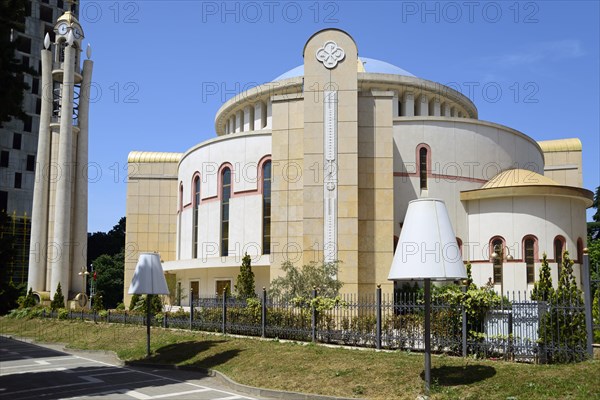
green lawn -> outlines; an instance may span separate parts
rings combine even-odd
[[[342,349],[310,344],[285,343],[272,340],[246,339],[195,332],[152,328],[152,357],[147,362],[168,363],[214,369],[223,373],[240,383],[253,386],[327,395],[379,399],[402,398],[415,399],[422,391],[423,355],[414,353]],[[600,360],[565,365],[535,365],[498,361],[467,359],[445,356],[432,356],[433,378],[432,399],[600,399]],[[38,319],[26,320],[0,318],[0,333],[32,338],[42,342],[62,342],[73,348],[112,350],[123,360],[145,360],[145,327],[75,321],[42,320]]]

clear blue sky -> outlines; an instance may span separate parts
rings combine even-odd
[[[219,107],[237,91],[266,82],[302,63],[302,50],[306,41],[314,32],[327,27],[341,28],[351,34],[357,43],[360,55],[389,62],[423,78],[459,88],[476,103],[480,118],[509,126],[539,140],[579,137],[584,145],[584,184],[590,191],[599,185],[599,177],[600,9],[597,1],[472,2],[350,1],[337,2],[293,1],[224,2],[218,1],[110,1],[81,1],[80,21],[93,50],[94,69],[90,127],[90,161],[97,167],[90,170],[89,231],[107,231],[125,214],[127,154],[133,150],[182,152],[202,141],[214,137],[214,116]],[[215,85],[221,89],[215,94],[206,92]]]

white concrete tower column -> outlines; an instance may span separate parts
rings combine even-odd
[[[48,233],[48,206],[49,176],[47,172],[50,164],[50,127],[53,95],[52,90],[53,86],[52,73],[52,52],[45,48],[41,52],[41,85],[42,89],[40,118],[36,168],[32,212],[32,217],[28,279],[28,287],[36,291],[46,291],[46,272]],[[48,33],[45,39],[45,46],[50,46]]]
[[[64,296],[67,300],[70,287],[70,248],[72,240],[71,233],[72,195],[73,170],[72,166],[73,160],[72,154],[73,146],[73,107],[74,85],[74,64],[77,50],[73,45],[72,38],[65,46],[63,68],[63,81],[61,89],[60,132],[58,155],[58,164],[61,174],[56,186],[56,199],[54,231],[54,243],[57,254],[53,254],[51,273],[51,297],[54,297],[59,282]]]
[[[87,55],[88,59],[83,62],[82,80],[78,108],[78,119],[79,133],[77,138],[76,151],[74,212],[73,231],[73,246],[71,246],[72,253],[71,257],[72,261],[71,274],[71,288],[73,292],[86,293],[85,280],[78,274],[83,270],[87,270],[86,262],[87,258],[86,250],[88,225],[87,223],[88,211],[88,183],[87,179],[88,151],[89,102],[90,98],[92,72],[93,68],[93,62],[89,59],[91,56],[91,50],[88,44]]]
[[[394,95],[392,99],[392,118],[394,118],[400,116],[399,103],[399,95],[397,91],[393,91]]]

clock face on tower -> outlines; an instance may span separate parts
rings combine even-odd
[[[74,27],[73,28],[73,32],[76,39],[80,39],[83,35],[82,34],[81,28],[80,28],[76,26]]]
[[[67,33],[68,27],[67,23],[62,22],[64,23],[59,24],[57,28],[57,30],[58,34],[63,35],[64,35]]]

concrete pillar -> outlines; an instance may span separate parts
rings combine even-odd
[[[435,97],[430,101],[429,106],[429,115],[432,116],[439,116],[441,115],[441,111],[440,102],[439,98]]]
[[[228,118],[225,124],[225,134],[229,134],[230,132],[230,121]]]
[[[235,115],[235,132],[242,132],[243,130],[243,112],[242,110],[238,110]]]
[[[263,113],[264,105],[261,101],[259,101],[254,104],[254,130],[260,130],[265,126],[265,122],[263,117]]]
[[[84,60],[83,65],[81,90],[79,100],[79,106],[78,119],[79,133],[77,137],[76,150],[76,166],[74,208],[73,237],[71,273],[71,287],[73,292],[81,293],[85,293],[85,280],[79,274],[82,270],[87,270],[86,259],[87,240],[88,192],[87,171],[88,159],[88,136],[89,114],[89,104],[92,72],[94,63],[90,60]]]
[[[414,96],[412,92],[404,92],[403,96],[403,100],[401,104],[401,115],[404,116],[410,117],[414,116]]]
[[[451,118],[452,117],[456,117],[457,115],[457,111],[455,107],[453,105],[450,109]]]
[[[429,116],[429,108],[428,97],[425,95],[420,95],[417,101],[416,106],[416,115],[421,116]]]
[[[267,103],[266,112],[266,121],[265,128],[271,129],[272,127],[272,103],[270,98]]]
[[[61,93],[60,130],[58,157],[58,164],[61,174],[56,186],[56,192],[54,228],[54,244],[58,254],[53,254],[51,274],[51,298],[55,293],[59,282],[66,301],[68,299],[70,287],[70,248],[72,240],[71,231],[73,169],[72,165],[74,158],[72,154],[73,146],[73,128],[72,124],[74,88],[74,62],[76,49],[71,45],[66,45],[65,50],[65,60],[63,64],[63,81]]]
[[[236,131],[236,119],[234,114],[233,116],[229,118],[230,126],[230,133],[235,133]]]
[[[248,131],[254,131],[254,108],[251,106],[246,106],[243,111],[244,115],[244,126],[243,131],[247,132]]]
[[[444,102],[441,106],[441,115],[445,117],[450,117],[451,115],[450,111],[450,107],[448,103]]]
[[[392,118],[394,118],[400,116],[399,103],[399,95],[397,91],[393,91],[394,95],[392,99]]]
[[[41,73],[42,77],[41,81],[42,89],[40,119],[37,155],[37,165],[35,171],[35,180],[33,198],[29,264],[27,289],[31,288],[35,291],[43,291],[47,289],[45,284],[46,278],[46,250],[48,239],[47,232],[49,199],[48,198],[49,193],[48,170],[50,164],[51,134],[50,127],[53,95],[52,64],[52,53],[48,50],[41,50],[41,57],[42,66]]]

